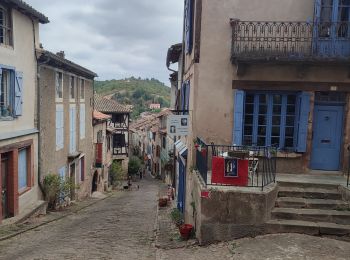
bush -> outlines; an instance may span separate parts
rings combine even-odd
[[[181,226],[179,225],[183,224],[183,214],[176,208],[175,208],[171,211],[170,215],[173,222],[178,226]]]
[[[60,203],[60,199],[64,200],[63,199],[70,194],[71,189],[73,188],[73,184],[70,178],[67,178],[65,181],[63,178],[56,174],[50,174],[46,175],[43,181],[43,186],[45,194],[45,199],[48,203],[49,210],[50,209],[55,209],[58,204]]]
[[[138,157],[134,156],[132,156],[129,161],[128,166],[128,171],[129,175],[134,175],[138,174],[141,168],[141,161]]]
[[[109,174],[112,187],[113,186],[117,186],[121,180],[123,180],[124,175],[121,162],[114,160],[110,168]]]

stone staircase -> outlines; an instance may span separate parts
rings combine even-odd
[[[350,210],[349,203],[343,200],[337,184],[294,182],[283,181],[278,182],[279,186],[278,196],[274,208],[271,213],[271,220],[267,222],[267,231],[270,233],[300,233],[312,235],[332,235],[350,237]]]

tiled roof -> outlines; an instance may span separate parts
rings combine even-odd
[[[94,110],[93,113],[93,118],[97,120],[107,120],[111,118],[111,116],[109,115],[104,114],[96,110]]]
[[[31,16],[39,20],[39,22],[45,24],[45,23],[49,23],[49,19],[43,14],[34,9],[33,7],[21,0],[8,0],[4,1],[14,5],[12,6],[21,12],[26,15]]]
[[[42,49],[37,49],[37,53],[39,57],[39,65],[41,61],[42,62],[58,68],[64,67],[73,72],[77,73],[78,75],[85,76],[85,77],[93,79],[93,78],[98,76],[97,74],[77,64],[58,55],[46,50]]]
[[[101,112],[106,113],[131,113],[130,109],[120,104],[113,100],[102,97],[98,95],[95,95],[94,98],[94,103],[95,109]]]

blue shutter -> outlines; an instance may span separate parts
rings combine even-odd
[[[315,0],[314,13],[314,22],[316,23],[320,21],[321,11],[321,0]]]
[[[190,54],[192,52],[193,40],[193,0],[187,0],[185,4],[185,27],[186,47],[186,54]]]
[[[15,93],[14,112],[14,116],[21,116],[22,114],[23,95],[23,76],[22,72],[16,71],[15,76]]]
[[[19,190],[23,189],[27,187],[27,149],[22,149],[24,150],[20,150],[18,156],[18,188]]]
[[[181,110],[184,111],[185,109],[185,104],[186,88],[187,82],[183,82],[181,89]]]
[[[234,95],[234,117],[233,136],[233,144],[236,145],[242,145],[243,133],[243,125],[244,105],[244,100],[245,92],[237,89]]]
[[[65,166],[64,166],[60,168],[59,171],[59,175],[63,181],[64,179],[65,181]]]
[[[0,85],[2,81],[2,69],[0,66]],[[1,99],[2,93],[1,90],[1,86],[0,88],[0,101]]]
[[[302,92],[299,96],[299,112],[298,125],[297,142],[296,151],[299,152],[306,152],[307,143],[308,125],[308,121],[310,109],[310,94],[306,92]]]

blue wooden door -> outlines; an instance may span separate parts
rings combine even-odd
[[[315,22],[314,33],[315,37],[314,46],[314,51],[318,56],[333,57],[339,57],[343,58],[350,55],[350,0],[315,0]]]
[[[178,188],[177,207],[182,213],[184,213],[185,205],[185,196],[186,190],[185,186],[186,180],[186,169],[184,164],[180,158],[179,160],[179,173]]]
[[[319,170],[339,170],[340,166],[340,159],[342,138],[343,116],[343,106],[330,106],[316,105],[314,109],[313,137],[312,146],[311,168]]]

